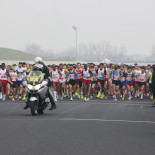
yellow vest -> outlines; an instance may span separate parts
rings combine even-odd
[[[151,73],[150,71],[149,76],[150,74],[149,83],[152,83],[152,72]]]

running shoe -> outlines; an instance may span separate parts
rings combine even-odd
[[[57,102],[57,98],[55,98],[54,101]]]
[[[71,96],[70,101],[73,101],[73,98]]]
[[[75,96],[77,96],[77,90],[75,93]]]
[[[104,99],[104,94],[99,98]]]
[[[26,97],[23,97],[22,101],[23,99],[23,101],[26,100]]]
[[[124,97],[122,97],[122,101],[124,101]]]
[[[87,98],[86,101],[90,101],[90,98]]]
[[[13,103],[15,100],[13,97],[12,99]]]
[[[150,98],[151,98],[152,101],[153,99],[153,95],[152,94]]]
[[[84,98],[82,95],[81,97],[82,101]]]
[[[21,96],[19,96],[18,100],[21,100]]]
[[[84,99],[85,102],[87,100],[85,96]]]
[[[3,101],[7,100],[6,99],[6,95],[3,95]]]
[[[98,98],[102,96],[101,95],[100,92],[97,96]]]

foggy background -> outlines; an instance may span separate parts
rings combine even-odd
[[[4,0],[0,0],[0,17],[1,21],[0,30],[0,46],[2,47],[20,50],[29,53],[42,56],[49,60],[76,60],[75,39],[75,32],[72,28],[72,24],[77,26],[78,54],[78,60],[83,61],[101,61],[106,58],[107,58],[113,62],[154,62],[155,54],[155,0]]]

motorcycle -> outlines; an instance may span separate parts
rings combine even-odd
[[[44,81],[44,74],[40,71],[31,71],[29,75],[27,80],[23,82],[23,86],[25,86],[26,90],[26,101],[27,103],[30,107],[32,116],[35,116],[37,110],[38,114],[43,114],[43,112],[47,107],[50,101],[47,94],[48,94],[48,88],[49,90],[48,83],[45,79]]]

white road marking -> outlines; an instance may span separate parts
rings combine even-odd
[[[0,121],[3,121],[1,120],[6,121],[92,121],[105,122],[109,122],[113,123],[117,122],[128,123],[142,123],[151,124],[155,124],[155,121],[141,121],[125,120],[113,120],[97,119],[86,119],[70,118],[56,119],[40,118],[42,119],[32,118],[33,119],[27,118],[23,119],[21,118],[17,119],[19,118],[8,118],[4,119],[6,118],[2,119],[1,117]]]
[[[107,122],[118,122],[131,123],[144,123],[155,124],[155,122],[153,121],[139,121],[125,120],[112,120],[98,119],[83,119],[69,118],[65,118],[60,120],[73,121],[94,121]]]
[[[100,100],[100,103],[98,99],[97,101],[99,102],[76,102],[78,101],[74,102],[70,102],[66,101],[58,102],[55,104],[62,105],[72,105],[76,104],[76,105],[80,104],[95,105],[119,105],[121,104],[129,106],[147,106],[145,107],[149,106],[153,106],[153,103],[149,102],[138,102],[134,101],[136,102],[131,102],[127,101],[119,102],[118,101],[113,103],[109,102],[111,101],[107,102],[103,102],[105,101],[101,102]],[[22,105],[22,106],[26,103],[17,103],[8,102],[4,103],[0,103],[0,106],[9,105]]]

